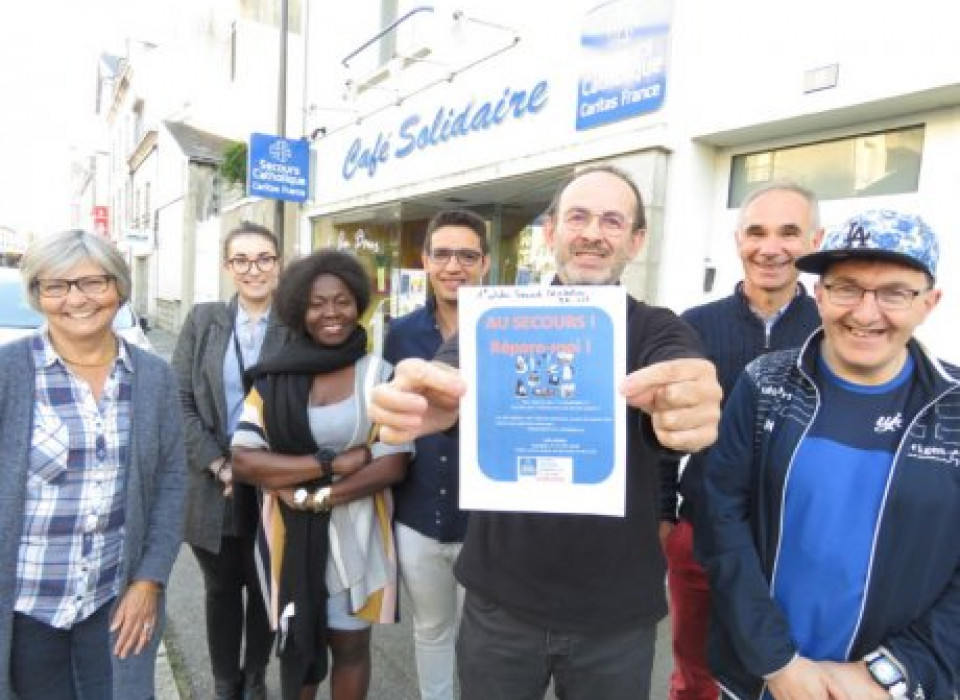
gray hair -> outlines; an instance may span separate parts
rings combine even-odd
[[[20,269],[29,302],[36,310],[40,311],[38,295],[35,286],[37,280],[44,276],[56,276],[85,261],[93,262],[103,269],[104,273],[114,277],[121,305],[130,299],[132,283],[128,265],[112,243],[97,235],[81,230],[70,230],[34,240],[27,248],[21,260]]]
[[[749,192],[740,205],[736,231],[739,233],[743,228],[744,224],[743,215],[748,206],[760,197],[770,192],[782,191],[794,193],[803,198],[807,203],[810,216],[810,230],[805,232],[810,236],[820,228],[820,216],[818,199],[813,191],[789,180],[773,180]]]

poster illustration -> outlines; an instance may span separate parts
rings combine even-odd
[[[466,509],[623,515],[625,474],[625,403],[616,391],[625,374],[625,291],[620,287],[519,287],[461,287],[459,301],[461,369],[471,389],[461,404],[460,434],[461,466],[460,506]]]

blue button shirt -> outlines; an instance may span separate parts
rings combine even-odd
[[[250,317],[242,306],[238,302],[234,330],[238,336],[235,343],[233,331],[225,349],[223,368],[223,379],[226,404],[228,412],[226,429],[229,436],[235,431],[240,417],[245,396],[240,362],[237,357],[237,350],[239,346],[244,369],[248,369],[258,363],[269,319],[270,310],[255,321]]]
[[[456,436],[437,434],[416,439],[416,455],[410,466],[406,479],[394,488],[395,514],[397,520],[427,537],[446,543],[462,541],[466,532],[467,514],[458,508],[459,486],[459,446]],[[435,316],[436,303],[431,297],[427,305],[391,322],[384,346],[384,359],[395,365],[401,360],[413,357],[432,360],[443,341]]]

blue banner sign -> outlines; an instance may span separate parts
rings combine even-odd
[[[585,15],[581,36],[581,55],[583,59],[578,88],[576,127],[578,131],[608,124],[658,110],[665,98],[670,27],[669,20],[669,4],[663,0],[615,0],[598,6]]]
[[[308,197],[310,148],[307,139],[289,139],[265,134],[251,133],[248,154],[248,195],[297,202],[305,201]]]

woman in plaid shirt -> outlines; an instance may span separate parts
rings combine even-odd
[[[45,316],[46,325],[33,335],[0,348],[0,422],[5,437],[0,446],[0,575],[0,700],[70,700],[77,698],[140,700],[153,696],[154,661],[163,620],[163,590],[180,544],[184,497],[184,453],[175,382],[171,370],[160,358],[125,343],[112,330],[114,315],[131,293],[130,273],[121,256],[107,240],[79,231],[72,231],[35,241],[22,260],[22,273],[31,304]]]

